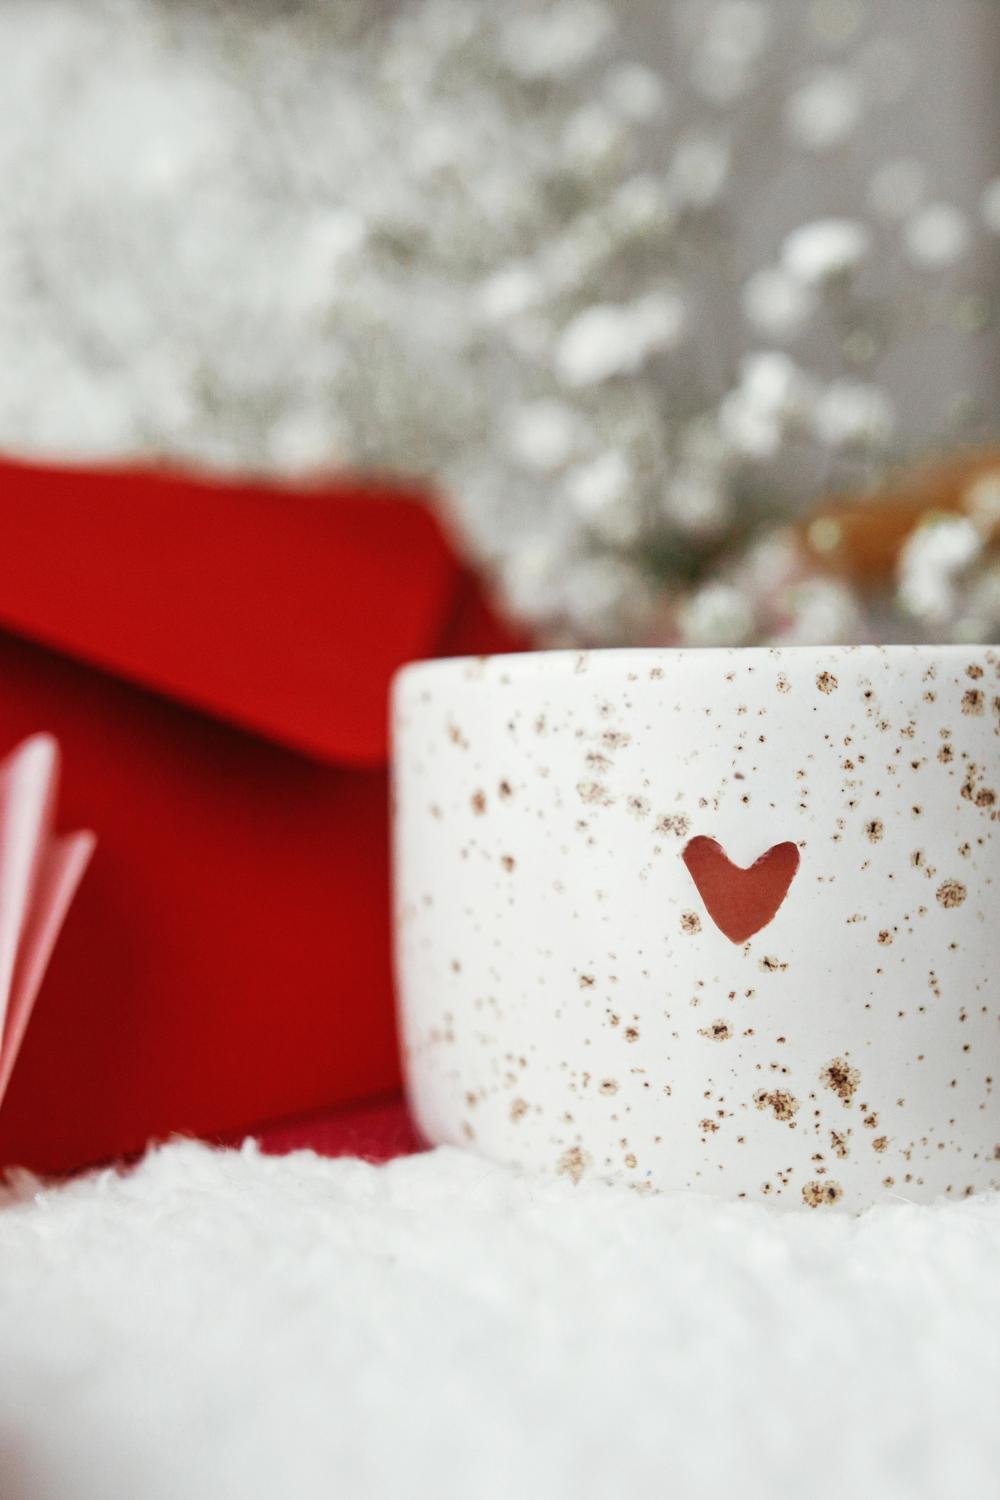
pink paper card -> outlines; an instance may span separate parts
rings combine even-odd
[[[0,1107],[53,948],[74,895],[91,856],[96,841],[89,831],[57,836],[53,832],[59,769],[59,748],[52,736],[37,734],[25,741],[0,764]]]

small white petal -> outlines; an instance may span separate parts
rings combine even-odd
[[[741,368],[743,385],[749,399],[756,405],[783,415],[792,415],[801,412],[811,401],[811,386],[804,372],[782,351],[761,351],[744,357]]]
[[[863,224],[855,220],[830,218],[811,222],[797,228],[785,238],[782,248],[782,262],[786,270],[806,286],[816,286],[851,273],[863,263],[871,250],[871,235]]]
[[[781,597],[780,606],[788,615],[786,623],[771,635],[771,643],[785,645],[834,644],[849,643],[857,639],[862,626],[861,615],[857,602],[849,588],[839,581],[818,578],[804,580],[788,588]]]
[[[646,173],[640,173],[628,179],[615,193],[610,206],[614,228],[631,234],[663,229],[675,215],[675,199],[664,181]]]
[[[839,380],[832,383],[817,402],[813,418],[815,431],[820,441],[833,448],[885,446],[893,434],[896,418],[895,408],[888,395],[878,386],[847,380]]]
[[[616,450],[611,450],[572,471],[566,476],[566,493],[576,512],[594,533],[611,545],[624,547],[630,545],[638,536],[641,519],[633,499],[634,478],[622,454]]]
[[[291,475],[306,475],[322,470],[328,472],[342,463],[346,444],[342,444],[330,413],[323,407],[313,408],[305,406],[291,409],[272,425],[267,434],[268,454],[276,469]]]
[[[624,137],[622,124],[611,112],[599,104],[591,104],[580,109],[568,120],[563,132],[563,145],[574,165],[592,170],[611,160],[622,148]]]
[[[818,71],[786,101],[784,116],[786,128],[795,141],[807,150],[820,153],[842,144],[854,131],[862,115],[863,99],[858,78],[844,70],[831,68]]]
[[[561,377],[571,386],[594,384],[616,376],[636,373],[653,353],[674,347],[681,336],[684,326],[684,305],[678,294],[667,291],[653,294],[632,304],[602,304],[585,309],[570,321],[560,337],[556,351],[556,366]]]
[[[910,259],[915,265],[926,268],[943,267],[957,262],[969,247],[971,236],[967,219],[955,206],[945,203],[932,203],[917,212],[906,224],[904,230],[904,243]]]
[[[647,121],[662,114],[667,107],[668,97],[665,83],[661,76],[651,68],[638,64],[618,66],[609,73],[604,82],[604,94],[608,103],[618,114],[627,119],[639,122]]]
[[[480,288],[479,301],[482,312],[489,321],[501,322],[537,307],[544,297],[544,290],[541,279],[535,271],[525,263],[515,263],[491,275]]]
[[[512,417],[509,428],[508,444],[511,454],[524,468],[541,472],[551,472],[561,467],[571,455],[580,435],[580,421],[576,412],[563,403],[551,400],[541,400],[521,407]]]
[[[507,64],[518,76],[535,79],[568,77],[577,72],[593,57],[612,29],[613,22],[607,8],[596,0],[561,0],[557,4],[513,18],[506,27],[503,42]]]
[[[708,15],[702,40],[689,63],[690,80],[703,96],[722,106],[730,105],[748,90],[753,79],[753,68],[765,45],[769,21],[768,7],[759,0],[719,0]]]
[[[719,425],[722,435],[739,452],[756,459],[768,458],[777,453],[787,431],[808,423],[815,395],[812,383],[787,355],[779,351],[762,351],[748,356],[742,361],[740,384],[723,398],[719,408]]]
[[[919,527],[905,544],[899,560],[899,597],[902,607],[915,616],[933,623],[944,623],[954,609],[957,582],[961,575],[981,555],[983,540],[974,523],[965,517],[947,517],[931,521]]]
[[[694,469],[681,469],[668,480],[662,497],[661,510],[666,520],[682,531],[693,536],[709,536],[718,532],[730,518],[730,497],[727,489],[717,476],[711,476]]]
[[[678,621],[684,643],[697,646],[721,646],[743,644],[751,635],[755,624],[751,604],[740,589],[728,583],[713,582],[704,586],[684,601],[678,610]]]
[[[816,300],[812,290],[781,267],[765,267],[751,275],[742,288],[740,296],[742,309],[747,321],[761,332],[773,338],[788,338],[799,332],[815,310]]]
[[[588,519],[615,506],[627,496],[632,486],[632,475],[623,455],[617,450],[609,450],[588,463],[580,466],[567,475],[566,490],[577,510]]]

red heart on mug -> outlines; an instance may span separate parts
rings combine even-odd
[[[799,850],[793,842],[783,842],[772,847],[746,869],[733,864],[717,841],[705,836],[695,836],[685,847],[682,857],[712,920],[722,933],[734,943],[742,943],[771,922],[786,897],[800,860]]]

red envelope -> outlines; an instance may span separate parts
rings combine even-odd
[[[393,669],[413,657],[515,648],[417,498],[344,485],[321,493],[214,484],[168,475],[60,471],[0,463],[0,755],[34,731],[50,731],[63,747],[61,822],[95,829],[98,848],[55,950],[0,1110],[0,1162],[57,1171],[140,1149],[148,1139],[178,1130],[214,1136],[376,1094],[398,1086],[388,936],[386,688]]]

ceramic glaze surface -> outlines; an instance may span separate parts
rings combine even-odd
[[[824,649],[557,653],[423,664],[403,670],[394,688],[396,953],[407,1080],[419,1124],[431,1142],[466,1142],[490,1156],[566,1174],[621,1179],[647,1190],[690,1189],[821,1209],[1000,1189],[1000,653],[988,647],[862,647]]]

